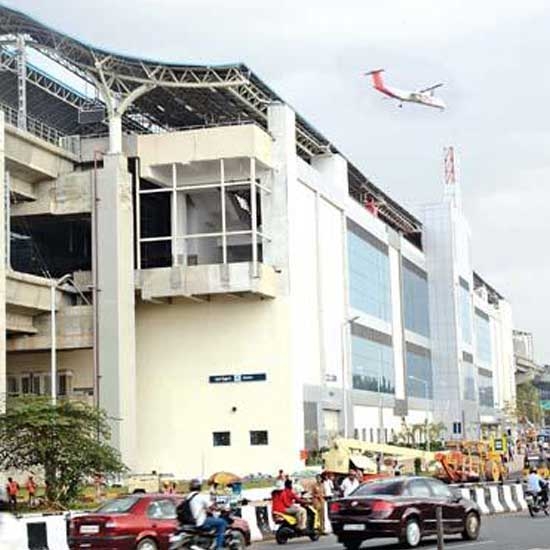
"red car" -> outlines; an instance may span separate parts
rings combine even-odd
[[[68,544],[71,550],[168,550],[170,535],[177,529],[176,508],[182,497],[157,494],[134,494],[117,498],[106,503],[93,513],[73,518],[70,523]],[[232,528],[242,532],[244,545],[250,545],[250,530],[247,522],[239,518],[235,518]]]

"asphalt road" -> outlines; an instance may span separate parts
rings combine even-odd
[[[516,514],[482,518],[481,534],[477,542],[465,542],[459,537],[448,537],[445,542],[445,550],[550,550],[550,518],[544,517],[531,518],[528,514]],[[339,545],[334,536],[325,536],[315,543],[309,542],[305,538],[289,540],[284,550],[343,550],[343,546]],[[382,550],[397,550],[403,548],[392,539],[376,539],[364,543],[361,548],[366,549],[376,548]],[[421,550],[437,550],[437,543],[435,538],[427,538],[420,546]],[[255,545],[260,550],[283,550],[275,542],[265,542]]]

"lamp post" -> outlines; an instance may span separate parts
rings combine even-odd
[[[50,295],[51,332],[51,397],[52,405],[56,405],[57,399],[57,377],[56,334],[56,291],[59,287],[70,279],[71,274],[66,274],[59,278],[51,280]]]
[[[427,451],[430,452],[430,435],[428,427],[428,422],[430,409],[429,386],[428,382],[412,375],[408,375],[408,379],[421,383],[424,387],[424,397],[427,401],[426,412],[426,437]]]
[[[347,355],[348,339],[348,327],[354,322],[360,318],[360,316],[354,316],[354,317],[344,320],[342,324],[342,336],[342,371],[341,375],[342,381],[343,411],[344,437],[348,438],[348,405],[346,387],[346,367],[347,363],[346,359]]]

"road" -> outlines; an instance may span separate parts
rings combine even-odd
[[[449,537],[445,542],[445,550],[550,550],[550,518],[542,517],[530,518],[528,514],[516,514],[483,518],[482,528],[478,541],[472,542],[464,542],[461,538]],[[317,543],[308,542],[304,539],[296,539],[289,541],[284,550],[343,550],[343,546],[339,545],[333,536],[322,537]],[[397,550],[404,548],[391,539],[378,539],[364,543],[361,549]],[[436,538],[428,538],[420,546],[421,550],[437,550]],[[258,550],[283,550],[274,542],[265,542],[257,544]]]

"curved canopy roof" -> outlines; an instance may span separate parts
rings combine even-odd
[[[18,34],[24,36],[26,43],[93,85],[106,88],[115,96],[127,96],[140,87],[147,86],[148,92],[136,98],[122,121],[126,131],[147,132],[154,127],[168,131],[196,126],[253,121],[266,128],[268,105],[283,100],[244,64],[220,65],[201,65],[170,63],[122,55],[92,46],[51,28],[23,13],[0,4],[0,100],[13,105],[16,92],[16,65],[12,51],[3,47]],[[90,108],[92,102],[34,67],[29,67],[27,74],[29,111],[43,118],[44,94],[50,94],[58,100],[58,113],[47,108],[48,122],[61,131],[71,132],[83,134],[98,132],[97,125],[80,125],[78,133],[74,128],[76,117],[69,114]],[[401,232],[408,233],[418,232],[422,226],[418,220],[369,181],[356,167],[349,163],[350,192],[357,198],[369,193],[381,202],[380,216]],[[297,153],[305,159],[328,152],[339,152],[335,146],[303,118],[296,114]]]

